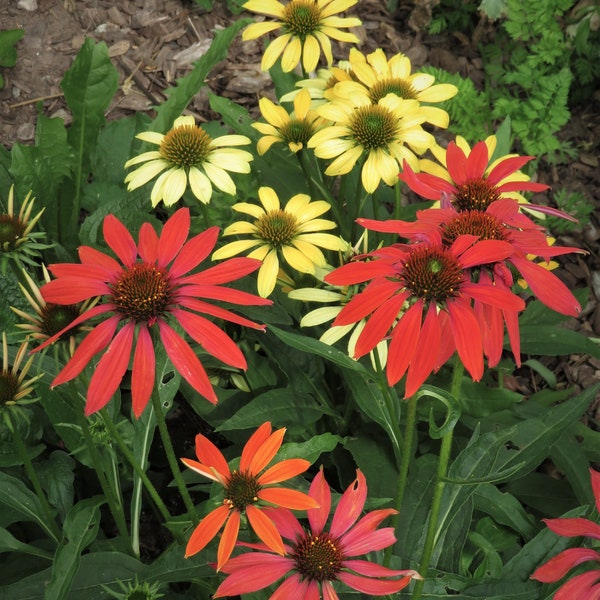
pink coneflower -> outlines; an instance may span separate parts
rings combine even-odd
[[[262,544],[247,544],[247,546],[263,551],[246,553],[229,560],[221,570],[229,575],[214,594],[215,598],[255,592],[271,585],[285,577],[275,592],[270,596],[270,600],[320,600],[339,600],[333,584],[338,581],[360,592],[374,596],[393,594],[407,586],[412,578],[422,578],[414,570],[393,570],[355,557],[384,549],[395,542],[393,527],[376,529],[385,518],[397,512],[391,508],[372,511],[359,519],[367,497],[367,485],[363,474],[357,470],[357,477],[341,497],[328,530],[326,525],[331,509],[331,492],[321,469],[311,484],[309,495],[319,503],[320,507],[307,510],[310,529],[306,530],[288,509],[272,509],[268,512],[281,534],[288,542],[285,546],[285,555],[281,556],[268,552],[268,548]]]
[[[476,381],[483,376],[483,338],[482,329],[473,308],[473,300],[508,311],[522,311],[526,303],[507,289],[485,282],[472,282],[470,269],[481,265],[502,261],[514,252],[507,241],[495,240],[478,241],[475,235],[460,235],[449,247],[439,243],[420,242],[411,244],[397,244],[381,248],[365,256],[374,260],[357,261],[343,265],[325,277],[326,282],[336,285],[350,285],[369,282],[364,291],[354,296],[338,315],[332,325],[345,325],[369,318],[356,343],[355,358],[365,355],[387,336],[391,338],[386,369],[388,383],[393,386],[407,373],[405,394],[407,398],[415,393],[434,369],[438,369],[456,350],[464,366]]]
[[[541,566],[534,572],[531,578],[546,583],[557,582],[565,576],[569,570],[580,564],[594,560],[596,568],[579,574],[562,585],[554,595],[554,600],[598,600],[600,596],[600,553],[590,548],[579,547],[581,548],[570,548],[561,552]],[[577,517],[575,518],[566,518],[544,519],[545,523],[553,532],[566,537],[574,537],[585,536],[600,540],[600,525],[588,519]],[[597,511],[600,512],[600,473],[590,468],[591,482]]]
[[[206,301],[215,300],[244,305],[266,305],[271,301],[220,285],[238,279],[258,269],[261,262],[246,258],[234,258],[195,274],[188,274],[212,253],[220,229],[212,227],[188,240],[190,221],[189,209],[181,208],[166,222],[159,237],[149,223],[142,224],[137,245],[126,227],[113,215],[106,216],[103,225],[104,238],[119,260],[88,246],[79,247],[80,264],[55,264],[48,267],[56,278],[42,287],[41,292],[45,301],[59,305],[71,305],[99,296],[104,298],[99,304],[88,310],[36,349],[40,350],[60,337],[65,331],[99,315],[108,315],[83,340],[67,364],[52,382],[52,386],[62,384],[78,376],[95,355],[106,350],[96,365],[89,384],[85,411],[87,416],[105,406],[118,388],[127,369],[133,352],[132,377],[132,402],[134,415],[141,415],[150,397],[155,381],[155,353],[151,330],[156,326],[162,343],[173,365],[195,390],[211,402],[216,403],[217,397],[201,362],[184,338],[171,327],[169,321],[178,323],[188,335],[206,351],[230,366],[245,369],[248,365],[238,346],[219,327],[199,313],[258,329],[262,326]]]

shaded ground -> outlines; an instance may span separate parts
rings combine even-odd
[[[234,17],[227,11],[225,2],[216,0],[212,12],[204,11],[190,1],[176,0],[1,0],[2,29],[24,28],[26,33],[18,44],[18,62],[14,69],[2,69],[7,84],[0,92],[0,141],[7,149],[17,142],[29,145],[33,140],[38,102],[47,116],[69,118],[61,95],[60,82],[87,35],[106,43],[111,57],[120,74],[120,88],[107,112],[107,118],[115,119],[136,111],[148,111],[165,99],[164,90],[187,72],[209,46],[216,29],[228,26]],[[363,19],[363,25],[357,32],[362,41],[360,49],[365,53],[382,46],[388,55],[401,51],[409,56],[415,69],[426,63],[473,78],[476,85],[483,81],[482,61],[472,40],[457,32],[430,37],[421,26],[427,19],[425,8],[429,2],[418,2],[418,10],[406,1],[393,16],[385,8],[385,0],[361,0],[351,13]],[[575,109],[570,123],[561,134],[580,150],[579,158],[567,165],[552,167],[541,163],[538,177],[541,182],[583,192],[590,203],[600,204],[598,157],[593,152],[600,137],[600,97],[595,104]],[[262,41],[242,43],[238,36],[232,45],[228,58],[212,72],[207,83],[210,89],[247,107],[254,116],[258,116],[258,97],[272,93],[269,76],[260,70]],[[571,288],[590,287],[592,293],[580,319],[569,325],[593,337],[600,337],[600,221],[597,209],[585,228],[559,240],[561,244],[583,247],[591,253],[589,257],[565,257],[560,275]],[[556,359],[546,359],[546,363],[556,374],[559,381],[585,388],[600,379],[600,361],[583,354]],[[200,92],[190,105],[189,112],[201,121],[213,118],[205,93]],[[520,392],[529,393],[537,384],[534,374],[524,370],[508,383]],[[483,21],[478,31],[479,38],[493,35],[493,25]],[[588,413],[593,420],[600,417],[599,401]],[[338,59],[347,57],[347,49],[336,48]]]

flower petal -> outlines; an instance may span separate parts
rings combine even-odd
[[[231,556],[235,545],[237,541],[240,525],[240,512],[236,510],[231,510],[223,531],[218,547],[217,558],[217,571],[219,571]]]
[[[246,506],[246,513],[249,522],[256,535],[273,551],[281,555],[285,555],[285,550],[282,539],[273,522],[258,508],[251,504]]]
[[[230,510],[229,506],[225,505],[221,505],[212,511],[202,519],[193,532],[186,546],[185,555],[186,558],[200,552],[214,538],[229,516]]]
[[[340,537],[355,523],[363,509],[367,495],[367,490],[366,479],[362,473],[358,468],[356,479],[345,491],[340,499],[333,518],[330,530],[331,535],[335,537]]]
[[[151,336],[145,323],[141,323],[138,332],[134,356],[132,371],[132,409],[135,417],[139,418],[144,410],[150,398],[155,382],[155,354]]]

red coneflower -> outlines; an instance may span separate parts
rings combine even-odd
[[[101,302],[88,310],[36,349],[40,350],[56,340],[66,331],[98,315],[109,315],[84,338],[69,361],[53,381],[52,386],[64,383],[78,376],[95,355],[106,350],[96,365],[89,384],[85,411],[87,416],[105,406],[118,388],[127,369],[133,352],[132,377],[132,402],[134,415],[140,416],[148,402],[155,382],[155,355],[151,329],[156,326],[167,354],[175,367],[194,389],[211,402],[216,403],[217,397],[202,364],[188,343],[168,323],[174,321],[207,352],[231,366],[245,369],[248,365],[238,346],[217,326],[198,312],[260,330],[264,327],[210,303],[206,299],[248,305],[271,304],[265,299],[220,285],[238,279],[258,269],[261,262],[246,258],[234,258],[195,274],[188,274],[212,253],[218,237],[219,227],[212,227],[188,240],[190,221],[189,209],[182,208],[165,222],[160,238],[149,223],[142,224],[137,245],[126,227],[113,214],[105,217],[103,225],[104,238],[120,261],[88,246],[79,247],[80,264],[55,264],[48,267],[56,278],[43,286],[41,292],[45,302],[61,305],[71,305],[99,296],[104,297]]]
[[[251,552],[232,558],[221,570],[229,575],[215,593],[214,598],[250,593],[263,589],[289,574],[271,596],[269,600],[318,600],[322,597],[328,600],[339,600],[333,584],[338,581],[360,592],[373,596],[393,594],[407,586],[412,578],[422,578],[414,570],[393,570],[355,557],[384,549],[396,541],[392,527],[376,529],[385,518],[398,512],[392,509],[375,510],[359,518],[367,498],[367,487],[364,475],[358,469],[356,480],[349,486],[341,497],[328,530],[325,529],[331,508],[331,492],[321,469],[311,484],[309,494],[320,506],[307,511],[310,529],[306,530],[288,509],[271,509],[268,514],[275,522],[282,536],[288,540],[283,557],[267,552]],[[269,550],[261,544],[243,544],[259,550]]]
[[[271,424],[265,421],[249,439],[242,452],[238,469],[232,471],[222,453],[211,441],[201,434],[196,435],[196,453],[198,461],[182,458],[185,465],[200,474],[222,485],[226,491],[222,505],[210,512],[199,524],[191,535],[186,548],[186,558],[200,551],[214,538],[224,525],[223,533],[219,542],[217,558],[217,570],[221,569],[230,557],[237,540],[242,514],[246,516],[251,527],[268,548],[279,554],[284,552],[283,540],[274,523],[259,505],[259,501],[290,509],[304,510],[318,506],[318,502],[304,493],[291,489],[270,487],[303,473],[310,466],[310,462],[303,459],[288,459],[274,464],[261,474],[263,470],[272,460],[282,444],[285,427],[271,433]]]
[[[336,285],[348,285],[369,282],[365,290],[354,296],[333,322],[333,326],[350,324],[368,317],[368,321],[356,343],[355,357],[363,356],[387,336],[391,336],[386,369],[388,384],[394,385],[407,373],[405,396],[413,395],[433,370],[438,368],[457,350],[463,364],[474,379],[479,380],[483,374],[483,345],[481,328],[472,305],[476,301],[508,311],[521,311],[525,305],[524,301],[506,289],[488,283],[471,281],[470,269],[477,266],[502,261],[514,252],[509,242],[498,240],[478,240],[474,235],[460,235],[450,246],[426,242],[387,246],[365,256],[374,260],[350,263],[340,267],[325,277],[326,282]]]

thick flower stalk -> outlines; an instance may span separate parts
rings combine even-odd
[[[182,116],[175,119],[171,129],[165,134],[154,132],[143,132],[135,136],[139,139],[158,146],[158,150],[145,152],[125,162],[125,168],[145,163],[128,174],[125,179],[129,191],[139,188],[160,174],[151,191],[151,202],[153,207],[162,201],[167,206],[173,205],[183,196],[188,184],[194,196],[205,205],[210,202],[214,186],[229,195],[236,195],[236,186],[228,172],[241,173],[250,173],[249,162],[253,160],[252,154],[236,147],[251,144],[251,139],[241,135],[227,135],[213,138],[200,127],[196,125],[193,116]]]
[[[434,84],[435,78],[431,75],[424,73],[413,73],[410,59],[400,52],[388,60],[381,47],[366,56],[353,47],[349,54],[349,70],[337,74],[341,81],[332,87],[330,93],[325,95],[329,99],[333,99],[337,96],[347,98],[357,93],[366,93],[375,105],[389,93],[404,99],[412,99],[424,103],[438,103],[449,99],[456,95],[459,90],[452,84]],[[420,111],[425,117],[425,121],[439,127],[447,128],[449,121],[448,113],[439,107],[431,106],[421,106]]]
[[[301,61],[305,72],[311,72],[316,68],[322,51],[329,66],[333,61],[332,50],[330,38],[341,42],[356,43],[360,41],[356,35],[343,29],[360,26],[361,22],[358,18],[350,17],[340,18],[339,14],[357,3],[358,0],[291,0],[286,3],[275,0],[250,0],[242,6],[247,10],[277,19],[251,24],[242,32],[243,41],[255,39],[265,34],[280,31],[281,35],[270,42],[262,58],[261,67],[264,71],[270,69],[281,56],[281,65],[284,72],[292,71]]]
[[[421,154],[434,144],[434,138],[420,126],[427,120],[418,100],[406,100],[390,94],[373,104],[367,93],[357,93],[346,99],[329,102],[320,106],[316,109],[319,114],[333,123],[314,134],[307,144],[309,148],[313,148],[316,156],[325,159],[333,159],[324,173],[331,176],[348,174],[360,159],[364,158],[361,174],[362,185],[368,194],[374,192],[382,181],[391,186],[397,182],[400,166],[406,162],[418,168],[417,154]]]
[[[301,474],[310,466],[309,461],[297,458],[280,461],[267,468],[282,444],[285,427],[272,432],[270,422],[265,422],[250,437],[242,452],[238,468],[232,470],[221,452],[211,441],[201,434],[197,435],[195,442],[197,460],[181,458],[185,465],[194,471],[223,486],[224,498],[222,504],[206,515],[192,533],[186,548],[186,558],[199,552],[223,529],[217,552],[217,570],[221,570],[230,557],[236,543],[243,515],[247,518],[249,524],[256,534],[269,549],[281,556],[284,552],[284,545],[277,527],[264,508],[264,504],[296,510],[304,510],[318,507],[318,500],[299,491],[280,487],[275,485]]]
[[[301,90],[295,97],[293,114],[288,114],[284,108],[275,104],[265,97],[260,99],[259,104],[261,112],[267,123],[255,123],[251,125],[263,135],[257,142],[257,149],[260,156],[264,155],[274,143],[284,143],[291,151],[295,153],[303,149],[310,138],[326,122],[315,111],[310,109],[311,101],[310,93],[306,90]]]
[[[393,570],[357,557],[384,549],[395,542],[393,527],[378,528],[384,519],[397,512],[392,509],[378,509],[361,516],[367,496],[367,485],[364,475],[358,470],[356,479],[342,495],[333,516],[330,526],[326,528],[331,509],[331,491],[321,469],[311,484],[309,495],[320,507],[307,510],[310,529],[305,529],[288,509],[270,509],[268,513],[287,542],[284,556],[271,553],[263,544],[243,544],[260,551],[246,553],[229,560],[221,570],[229,575],[214,594],[216,598],[256,592],[284,579],[269,600],[282,600],[291,598],[317,600],[321,598],[335,600],[339,598],[334,585],[339,582],[359,592],[373,596],[381,596],[394,594],[406,587],[412,579],[421,578],[414,570]]]
[[[243,221],[235,222],[224,230],[223,235],[249,235],[251,239],[242,239],[225,245],[213,254],[213,260],[227,258],[252,249],[248,256],[262,262],[258,275],[258,291],[261,297],[268,297],[274,290],[280,270],[280,256],[293,268],[302,273],[314,274],[316,269],[327,264],[325,257],[320,248],[336,251],[345,250],[348,244],[339,237],[322,231],[334,229],[336,225],[333,221],[317,218],[331,208],[329,204],[322,200],[312,201],[307,194],[295,194],[283,208],[275,191],[269,187],[262,187],[257,190],[261,206],[244,202],[233,205],[232,209],[255,218],[253,222]]]
[[[487,282],[471,282],[471,269],[490,263],[503,261],[514,252],[507,241],[493,240],[479,240],[474,235],[461,235],[449,246],[426,242],[392,245],[372,252],[358,261],[341,266],[325,277],[326,282],[336,285],[351,285],[368,282],[367,286],[344,307],[333,323],[333,326],[351,324],[367,317],[367,323],[357,341],[355,352],[357,358],[369,352],[383,339],[390,337],[386,374],[389,385],[394,385],[407,373],[405,395],[411,397],[425,381],[431,372],[440,368],[456,350],[464,366],[476,381],[483,376],[483,356],[484,350],[482,329],[473,308],[473,300],[508,311],[520,311],[525,307],[524,301],[507,290]]]
[[[591,548],[583,547],[565,549],[541,566],[532,574],[531,578],[546,583],[557,582],[567,575],[569,571],[580,564],[592,561],[594,567],[571,578],[561,586],[553,596],[554,600],[597,600],[600,596],[600,552]],[[571,537],[585,536],[600,541],[600,525],[588,519],[578,517],[576,518],[564,518],[544,519],[545,524],[555,533],[562,536]],[[591,482],[597,510],[600,514],[600,472],[590,468]]]
[[[43,286],[41,292],[45,302],[61,305],[72,305],[101,295],[102,300],[42,344],[37,351],[55,341],[72,328],[100,316],[105,317],[82,341],[69,361],[53,381],[53,387],[76,378],[97,353],[104,352],[94,369],[87,392],[86,415],[102,408],[116,392],[133,356],[132,373],[132,401],[134,415],[140,416],[149,401],[155,382],[155,350],[151,331],[156,328],[168,356],[175,367],[194,389],[211,402],[216,403],[217,397],[204,368],[193,349],[169,323],[176,323],[208,353],[230,366],[245,369],[248,365],[238,346],[216,325],[202,314],[258,329],[264,327],[206,301],[215,300],[244,305],[262,305],[270,303],[257,296],[222,286],[255,271],[260,265],[259,261],[243,258],[234,259],[193,274],[189,274],[213,251],[219,232],[218,227],[212,227],[188,240],[190,213],[186,207],[177,211],[164,225],[160,238],[149,223],[142,224],[137,245],[125,226],[111,214],[104,219],[103,230],[105,241],[119,260],[86,245],[79,248],[80,264],[51,264],[49,269],[56,278]]]

